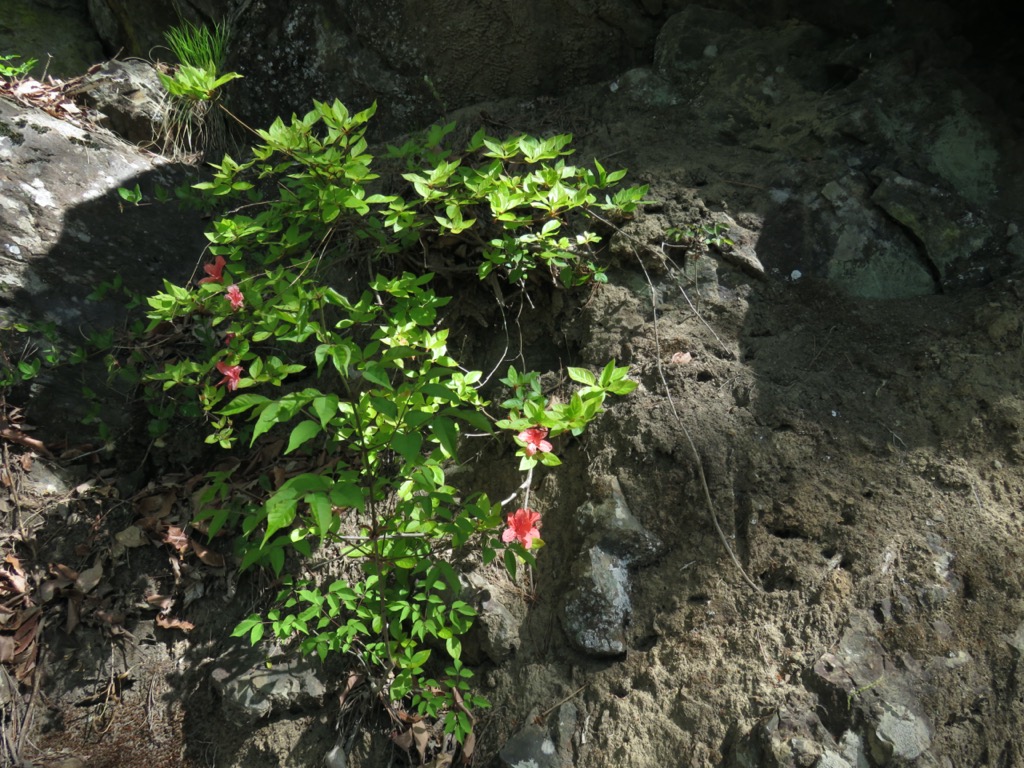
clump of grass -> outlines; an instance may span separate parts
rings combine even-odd
[[[227,145],[227,126],[223,113],[215,109],[218,87],[239,76],[236,72],[219,75],[224,66],[229,36],[228,25],[218,23],[206,26],[185,22],[165,32],[165,39],[170,50],[180,63],[174,77],[160,76],[169,94],[168,107],[165,114],[163,136],[164,152],[174,158],[198,160]]]

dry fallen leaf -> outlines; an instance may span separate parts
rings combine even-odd
[[[462,750],[461,755],[463,764],[469,764],[472,758],[473,753],[475,749],[475,732],[470,731],[462,745]]]
[[[15,652],[15,645],[14,638],[9,635],[0,635],[0,663],[7,663],[14,660]]]
[[[187,633],[196,627],[193,623],[167,616],[161,613],[156,618],[156,623],[159,627],[167,629],[177,629]]]
[[[191,539],[190,543],[196,554],[203,563],[212,567],[219,568],[224,567],[225,563],[224,557],[195,539]]]
[[[114,538],[117,543],[126,548],[133,548],[143,546],[148,543],[148,539],[139,527],[133,525],[115,534]]]
[[[158,609],[161,613],[165,613],[170,609],[173,604],[173,597],[168,595],[148,595],[145,599],[148,604]]]
[[[46,581],[41,584],[39,588],[39,595],[40,601],[44,604],[58,596],[73,585],[75,581],[65,578],[54,578]]]
[[[75,582],[76,588],[84,594],[91,592],[99,583],[103,575],[102,562],[97,562],[93,567],[81,572]]]
[[[25,620],[20,625],[15,632],[13,638],[15,645],[15,656],[20,655],[36,640],[40,627],[40,621],[42,617],[41,611],[37,608],[26,612]]]
[[[79,623],[79,608],[80,596],[75,594],[71,594],[67,602],[67,613],[65,627],[65,634],[71,634]]]
[[[137,499],[135,505],[137,513],[142,517],[155,517],[160,518],[165,517],[170,514],[177,499],[177,495],[172,492],[151,495]]]
[[[430,731],[425,722],[421,720],[413,723],[410,730],[418,753],[422,764],[426,761],[426,753],[430,735]]]
[[[111,625],[123,625],[126,620],[125,614],[117,611],[109,611],[102,609],[98,609],[92,614],[101,621]]]
[[[178,552],[183,554],[189,548],[189,540],[187,535],[184,530],[176,526],[169,526],[163,533],[161,539],[164,543],[171,544]]]
[[[411,730],[407,730],[400,733],[392,731],[390,737],[396,746],[407,752],[413,747],[413,739]]]
[[[78,577],[78,573],[64,564],[58,564],[60,563],[50,566],[50,570],[54,575],[72,582],[76,581]]]

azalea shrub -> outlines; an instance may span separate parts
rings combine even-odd
[[[388,151],[379,175],[364,133],[373,108],[353,115],[338,101],[258,132],[259,141],[245,163],[225,156],[210,181],[195,185],[213,214],[203,274],[188,286],[170,284],[148,299],[148,336],[176,339],[174,361],[148,372],[148,380],[176,402],[198,404],[205,415],[210,446],[277,459],[254,481],[242,475],[259,461],[233,462],[209,471],[192,525],[212,537],[233,535],[239,566],[268,568],[281,588],[267,611],[247,617],[234,632],[256,643],[269,633],[311,655],[352,654],[377,676],[382,695],[430,718],[445,717],[445,730],[463,741],[473,730],[472,710],[485,706],[462,662],[462,641],[476,613],[462,595],[459,563],[501,561],[512,577],[542,546],[540,516],[529,501],[534,468],[561,464],[555,447],[580,434],[602,411],[608,395],[626,395],[637,385],[612,361],[599,372],[570,367],[566,373],[576,386],[556,403],[543,392],[539,373],[510,370],[502,383],[509,397],[495,407],[484,398],[482,372],[460,364],[450,350],[442,312],[452,299],[437,288],[467,274],[524,290],[544,282],[569,288],[604,279],[596,233],[585,227],[599,208],[603,218],[630,215],[647,193],[644,187],[610,191],[625,172],[569,165],[570,137],[497,139],[479,131],[460,149],[444,145],[455,126],[441,126]],[[509,441],[525,477],[515,494],[497,503],[484,488],[457,488],[449,473],[472,436]]]

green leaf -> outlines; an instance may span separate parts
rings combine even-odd
[[[278,418],[282,405],[280,401],[275,401],[266,406],[260,414],[253,431],[253,435],[251,439],[251,444],[254,444],[257,438],[266,432],[278,423]]]
[[[422,436],[417,432],[409,433],[396,433],[393,437],[391,443],[391,447],[403,457],[408,463],[413,464],[417,463],[423,458],[420,454],[423,440]]]
[[[289,494],[279,492],[269,498],[265,504],[267,527],[261,546],[264,548],[275,532],[290,525],[295,518],[296,510],[296,499]]]
[[[392,386],[385,369],[379,363],[373,362],[368,362],[362,369],[363,377],[369,381],[385,388],[391,390]]]
[[[592,386],[596,384],[596,378],[592,372],[586,369],[582,368],[569,367],[567,370],[570,379],[577,382],[585,385]]]
[[[256,645],[262,638],[264,634],[265,626],[261,617],[255,614],[253,614],[238,624],[232,632],[232,637],[241,637],[249,633],[250,645]]]
[[[431,653],[429,649],[427,650],[422,650],[416,653],[406,661],[405,666],[408,668],[421,668],[426,663],[429,658]]]
[[[436,416],[432,423],[434,435],[440,443],[444,450],[447,457],[452,458],[456,457],[457,451],[457,427],[453,421],[443,416]]]
[[[357,484],[346,482],[337,482],[330,491],[330,498],[333,505],[340,508],[354,508],[361,512],[365,509],[365,498],[363,490]]]
[[[325,429],[332,418],[337,415],[338,411],[339,398],[335,395],[330,394],[317,396],[311,401],[310,406],[320,421],[321,428]]]
[[[516,577],[517,560],[514,552],[510,549],[506,549],[503,558],[505,567],[511,579],[514,581]]]
[[[322,432],[323,428],[319,423],[311,420],[303,420],[292,429],[285,454],[291,453],[299,447]]]
[[[462,648],[461,643],[457,637],[451,637],[446,640],[446,649],[450,657],[454,660],[459,660],[461,655]]]
[[[309,505],[315,521],[316,535],[322,538],[332,531],[333,524],[335,519],[333,512],[333,507],[329,497],[322,494],[310,494],[304,498]]]

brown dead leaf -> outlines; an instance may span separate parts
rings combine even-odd
[[[4,569],[0,569],[0,587],[5,581],[8,586],[7,591],[19,596],[25,594],[27,590],[27,583],[19,561],[14,555],[8,555],[5,559],[5,564],[10,567]]]
[[[347,679],[346,685],[339,697],[339,709],[343,707],[348,696],[353,690],[364,682],[365,682],[365,676],[358,673],[350,673]]]
[[[167,629],[177,629],[187,633],[194,629],[195,625],[190,622],[174,618],[161,613],[155,619],[157,626]]]
[[[52,457],[52,455],[42,442],[25,434],[17,429],[6,427],[0,430],[0,437],[8,440],[13,443],[21,445],[48,457]]]
[[[426,754],[430,736],[430,731],[425,721],[421,720],[413,723],[410,729],[415,746],[420,757],[421,763],[425,763],[426,759]]]
[[[29,616],[28,615],[15,632],[13,638],[15,645],[15,656],[22,654],[36,639],[40,628],[42,615],[40,609],[34,609]]]
[[[395,731],[390,732],[390,737],[394,744],[401,749],[409,753],[413,746],[413,738],[411,730],[407,730],[400,733]]]
[[[14,95],[20,97],[33,96],[43,91],[43,86],[37,81],[30,78],[20,81],[14,89]]]
[[[41,584],[39,588],[39,597],[42,603],[46,603],[58,596],[73,585],[74,581],[64,578],[54,578],[46,581]]]
[[[14,639],[12,636],[5,634],[0,634],[0,663],[8,663],[14,660],[15,654],[15,644]]]
[[[462,745],[461,757],[463,764],[468,765],[472,758],[475,747],[475,732],[471,731],[466,737]]]
[[[25,683],[29,678],[36,666],[38,647],[34,646],[31,650],[31,652],[16,660],[15,677],[20,683]]]
[[[33,456],[30,454],[23,454],[20,458],[20,464],[24,472],[30,472],[34,463]]]
[[[190,539],[189,543],[200,560],[207,565],[216,568],[224,567],[225,563],[224,557],[200,542],[194,539]]]
[[[65,633],[70,635],[75,629],[79,623],[80,606],[81,596],[76,594],[71,594],[67,602],[67,613],[65,627]]]
[[[168,526],[166,530],[162,532],[161,540],[165,543],[169,544],[175,548],[180,554],[184,554],[189,547],[189,540],[187,535],[181,527],[173,526]]]
[[[103,574],[102,562],[98,561],[93,567],[81,572],[75,582],[76,588],[83,594],[87,594],[93,590],[99,583],[102,578]]]
[[[136,521],[136,526],[143,530],[158,533],[163,529],[164,523],[159,517],[151,516],[143,517]]]
[[[148,604],[158,609],[162,614],[167,612],[173,604],[173,597],[168,595],[148,595],[145,599]]]
[[[78,572],[63,564],[50,565],[50,570],[54,575],[72,582],[76,581],[78,577]]]
[[[132,525],[114,535],[115,541],[123,547],[128,548],[133,548],[143,546],[148,543],[148,539],[139,527]]]
[[[173,492],[162,493],[151,495],[138,499],[135,504],[136,512],[142,517],[151,517],[162,518],[168,516],[173,509],[174,505],[177,500],[177,494]]]
[[[103,609],[98,609],[92,614],[99,620],[110,625],[121,626],[125,623],[126,619],[125,614],[117,611],[110,611]]]
[[[25,594],[27,590],[27,583],[23,576],[6,571],[0,570],[0,591],[5,592],[12,595],[21,596]]]

